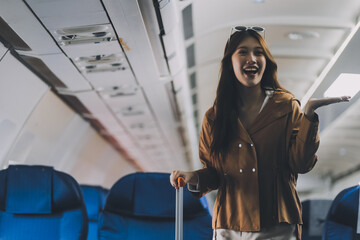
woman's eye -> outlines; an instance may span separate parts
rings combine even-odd
[[[260,56],[265,54],[264,53],[263,51],[255,51],[254,55],[255,54],[256,56]]]
[[[246,55],[247,53],[247,51],[239,51],[238,53],[241,55]]]

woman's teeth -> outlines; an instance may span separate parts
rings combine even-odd
[[[258,70],[256,67],[252,67],[250,68],[243,69],[245,70],[243,71],[247,74],[256,74]]]

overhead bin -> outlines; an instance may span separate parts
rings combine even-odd
[[[62,54],[52,54],[50,55],[40,55],[35,57],[29,56],[24,56],[21,58],[33,58],[40,59],[36,61],[27,60],[31,67],[39,70],[40,74],[44,75],[44,78],[48,78],[49,74],[44,72],[44,66],[33,66],[36,64],[45,64],[49,71],[57,77],[58,81],[62,82],[64,86],[63,87],[55,86],[58,90],[75,91],[85,91],[92,90],[92,88],[88,81],[81,74],[74,65],[67,57]],[[42,61],[43,63],[39,62]]]
[[[162,34],[160,30],[159,23],[153,1],[145,0],[139,0],[138,2],[141,13],[148,35],[156,63],[160,76],[169,76],[169,71],[163,47],[163,44],[161,40],[161,34]]]
[[[154,3],[155,7],[158,17],[158,23],[162,40],[164,47],[164,51],[171,75],[173,76],[177,74],[181,69],[185,67],[185,56],[184,52],[182,28],[180,22],[176,1],[172,0],[159,0]]]
[[[1,81],[0,79],[0,133],[1,131],[0,140],[0,144],[2,147],[0,149],[0,167],[5,166],[2,164],[7,164],[8,160],[6,157],[12,145],[15,140],[34,109],[43,97],[48,91],[48,86],[39,80],[30,70],[25,67],[8,52],[2,59],[0,62]],[[12,70],[16,68],[16,72]]]
[[[159,71],[161,75],[168,74],[174,76],[181,68],[185,67],[184,47],[182,45],[183,41],[183,37],[177,9],[176,2],[167,0],[157,1],[151,2],[153,1],[140,0],[139,5],[142,15],[149,37]],[[164,65],[168,67],[167,71],[163,70]],[[157,28],[153,26],[158,26]]]
[[[5,54],[8,50],[0,41],[0,61],[1,61]]]
[[[94,25],[99,24],[104,24],[109,23],[106,13],[102,6],[101,1],[97,0],[75,0],[77,1],[69,0],[25,0],[34,12],[44,24],[47,29],[53,31],[57,29],[78,26]]]
[[[75,96],[88,110],[90,114],[84,116],[84,117],[89,118],[93,118],[97,119],[109,130],[116,128],[117,130],[121,127],[120,126],[115,118],[113,114],[101,99],[97,93],[93,91],[89,91],[91,92],[85,92],[75,93],[71,95]]]
[[[155,5],[158,9],[160,11],[162,23],[159,25],[161,26],[164,34],[167,34],[173,31],[173,29],[178,27],[179,21],[179,16],[176,4],[176,1],[172,0],[159,0],[155,1]],[[157,1],[158,4],[156,4]]]
[[[6,30],[6,34],[17,34],[10,37],[11,40],[15,40],[18,38],[28,46],[33,54],[48,54],[61,53],[61,51],[56,44],[52,38],[43,27],[39,24],[39,20],[34,15],[26,6],[22,1],[2,1],[0,11],[0,19],[13,30],[13,33],[9,32],[9,30]],[[15,50],[24,51],[28,52],[29,49],[20,46],[20,45],[8,42],[13,46]],[[1,35],[4,33],[5,29],[1,29]]]
[[[173,29],[174,30],[170,32],[162,36],[162,37],[164,44],[166,56],[169,68],[172,76],[178,74],[181,70],[186,68],[185,52],[183,42],[183,35],[179,25],[178,27]]]
[[[79,0],[75,1],[63,0],[48,1],[30,0],[26,0],[30,7],[56,41],[67,55],[70,58],[103,54],[107,55],[115,53],[121,53],[122,51],[114,31],[100,1],[96,0]]]

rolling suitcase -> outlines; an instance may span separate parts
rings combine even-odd
[[[176,189],[176,210],[175,217],[176,215],[175,228],[175,240],[183,240],[183,188],[185,184],[185,182],[184,178],[180,177],[177,179],[179,187],[180,188]]]

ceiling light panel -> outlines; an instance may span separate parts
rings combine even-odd
[[[302,40],[311,39],[315,39],[320,37],[320,34],[318,32],[310,31],[305,31],[303,32],[291,32],[287,35],[290,40]]]
[[[345,26],[342,28],[317,27],[289,26],[284,25],[278,26],[270,26],[272,25],[266,27],[266,41],[268,42],[270,49],[284,48],[297,49],[308,49],[321,50],[319,49],[334,51],[342,41],[351,29]]]
[[[354,97],[360,90],[360,74],[351,74],[343,73],[339,75],[339,76],[332,84],[324,93],[325,98],[326,97],[332,97],[347,96]]]

